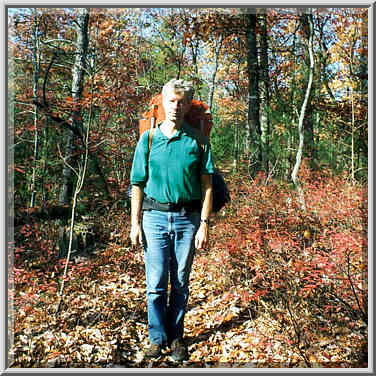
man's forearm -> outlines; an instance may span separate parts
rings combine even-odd
[[[209,218],[211,213],[212,203],[212,188],[210,175],[202,175],[201,178],[202,200],[201,222],[195,237],[195,245],[196,249],[202,249],[206,247],[208,243],[209,235]]]
[[[205,176],[202,180],[202,191],[203,193],[202,202],[201,219],[209,219],[210,213],[211,215],[213,197],[211,181],[210,180],[210,176]]]
[[[141,220],[141,213],[142,205],[144,194],[143,190],[140,186],[134,185],[132,185],[131,204],[131,224],[133,225],[140,224]]]
[[[207,219],[210,217],[212,205],[212,189],[210,188],[206,190],[202,206],[201,215],[201,219]]]

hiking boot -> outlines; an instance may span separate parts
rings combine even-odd
[[[152,344],[145,350],[144,354],[144,358],[147,359],[158,359],[162,354],[162,345],[158,344]]]
[[[171,357],[174,361],[179,362],[184,361],[189,359],[189,357],[187,347],[184,343],[182,339],[176,339],[172,341],[171,346],[172,354],[171,352]]]

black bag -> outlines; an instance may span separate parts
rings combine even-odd
[[[216,213],[217,212],[223,207],[224,207],[226,203],[230,202],[231,198],[230,197],[229,191],[224,180],[223,176],[217,171],[216,170],[212,176],[213,199],[212,210],[212,212]]]

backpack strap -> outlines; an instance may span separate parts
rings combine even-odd
[[[148,135],[148,158],[146,159],[149,159],[150,150],[151,150],[153,136],[155,128],[151,128]]]
[[[155,125],[156,119],[154,115],[155,110],[159,107],[156,105],[152,105],[152,111],[153,115],[150,120],[150,131],[148,137],[148,158],[149,156],[150,151],[152,144],[152,140],[155,128]]]
[[[149,161],[150,151],[151,149],[153,136],[155,128],[151,128],[148,135],[148,146],[146,162],[147,162],[147,169],[149,172]]]

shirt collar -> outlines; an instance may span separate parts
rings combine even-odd
[[[171,139],[168,140],[178,139],[176,138],[181,138],[182,134],[185,133],[189,132],[189,127],[188,123],[184,122],[183,123],[182,127],[178,130],[177,131]],[[159,137],[166,137],[162,132],[160,129],[160,127],[161,123],[158,123],[156,127],[157,128],[159,133]]]

